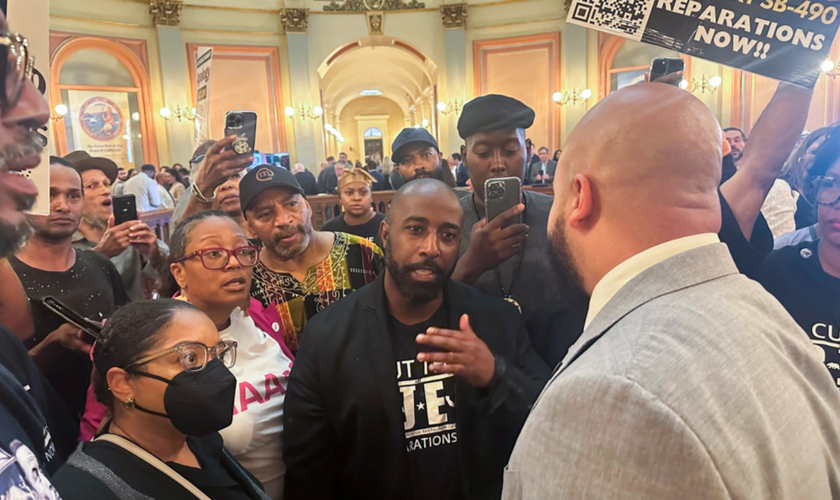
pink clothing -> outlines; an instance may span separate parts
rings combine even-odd
[[[290,360],[294,361],[293,355],[284,342],[284,333],[281,320],[275,307],[263,309],[259,301],[251,297],[249,308],[247,312],[256,326],[279,344],[283,352]],[[93,388],[93,373],[91,379],[91,384],[88,388],[87,392],[85,410],[81,420],[79,442],[85,442],[92,440],[98,427],[107,414],[107,407],[97,400]],[[93,359],[93,348],[90,355]]]

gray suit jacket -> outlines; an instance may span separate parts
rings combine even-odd
[[[529,180],[531,184],[540,184],[536,180],[536,176],[541,174],[542,163],[538,161],[538,162],[530,164]],[[553,181],[557,165],[557,162],[553,160],[548,160],[546,166],[545,170],[545,174],[549,175]],[[546,181],[545,184],[550,184],[550,181]]]
[[[536,403],[520,435],[504,477],[504,499],[840,499],[840,394],[804,333],[779,303],[756,283],[739,274],[724,243],[697,248],[661,262],[632,279],[600,311],[572,348]]]

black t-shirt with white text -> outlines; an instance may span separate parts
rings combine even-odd
[[[785,308],[793,318],[807,334],[819,356],[824,362],[836,383],[840,388],[840,279],[831,276],[822,269],[818,256],[818,242],[806,242],[798,245],[786,247],[773,252],[764,262],[756,278]]]
[[[406,450],[408,457],[411,496],[411,500],[452,500],[464,498],[462,487],[456,418],[456,398],[454,377],[450,374],[437,374],[429,371],[426,363],[419,362],[415,359],[419,352],[431,350],[417,344],[415,338],[432,326],[448,328],[446,308],[442,305],[428,321],[414,325],[405,325],[389,315],[393,355],[397,366],[397,383],[403,399]]]
[[[46,271],[34,268],[12,256],[9,261],[19,278],[30,301],[35,329],[34,336],[24,341],[25,346],[30,349],[41,342],[53,331],[60,327],[65,321],[45,307],[40,301],[44,296],[52,296],[84,317],[96,321],[106,319],[119,307],[128,303],[129,299],[121,278],[114,264],[106,257],[94,251],[76,250],[76,261],[71,268],[63,272]],[[74,418],[78,419],[83,410],[92,367],[89,354],[78,351],[65,350],[55,363],[44,370],[44,375],[59,395]]]

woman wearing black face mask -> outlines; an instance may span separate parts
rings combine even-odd
[[[218,431],[232,422],[236,380],[229,370],[236,360],[236,341],[222,341],[213,322],[197,308],[184,301],[163,299],[132,303],[118,310],[107,323],[93,353],[95,369],[94,384],[97,399],[109,407],[112,418],[93,441],[82,445],[52,480],[63,499],[92,499],[99,500],[149,498],[173,500],[214,500],[267,499],[258,482],[225,450]]]

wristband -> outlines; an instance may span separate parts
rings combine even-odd
[[[205,203],[210,204],[216,199],[215,189],[212,197],[208,198],[204,195],[198,187],[195,182],[192,182],[190,187],[192,195],[201,202]]]

